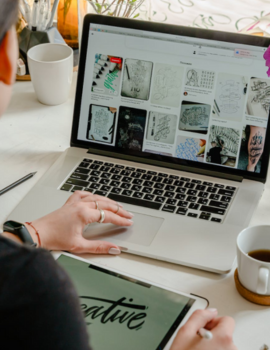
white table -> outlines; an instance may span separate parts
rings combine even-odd
[[[69,145],[73,111],[74,95],[76,80],[76,73],[74,73],[73,86],[69,100],[63,105],[52,107],[41,105],[36,99],[31,82],[21,82],[15,84],[13,96],[9,109],[0,120],[0,189],[33,171],[38,171],[35,177],[0,197],[0,223],[2,224],[7,216],[30,189],[40,178],[56,159]],[[218,308],[220,315],[230,315],[236,320],[235,342],[240,350],[259,350],[264,343],[270,347],[270,308],[252,304],[241,297],[236,290],[233,276],[234,268],[229,275],[218,275],[193,269],[123,253],[119,256],[87,256],[90,260],[98,262],[105,266],[110,266],[124,272],[128,272],[134,275],[187,293],[191,292],[207,297],[210,301],[210,306]],[[251,225],[262,224],[270,224],[270,181],[268,180],[262,199],[251,221]]]

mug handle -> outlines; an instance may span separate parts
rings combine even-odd
[[[267,293],[267,289],[269,276],[269,271],[268,269],[264,267],[260,267],[259,272],[258,280],[257,291],[258,294],[265,294]]]

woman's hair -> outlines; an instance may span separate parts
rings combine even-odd
[[[6,33],[16,22],[18,18],[18,5],[19,1],[17,0],[0,0],[0,44]]]

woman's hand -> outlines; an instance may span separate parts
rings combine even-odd
[[[217,317],[217,309],[209,309],[207,310],[198,310],[194,312],[186,323],[179,331],[172,345],[171,350],[237,350],[237,349],[233,342],[234,320],[230,317]],[[213,335],[212,340],[204,339],[198,335],[199,328],[204,328],[211,331]]]
[[[102,241],[91,241],[86,239],[82,236],[84,228],[88,224],[101,221],[101,212],[97,209],[96,202],[98,202],[98,208],[104,210],[105,216],[104,223],[110,223],[121,226],[130,226],[134,223],[131,220],[133,214],[128,212],[123,209],[121,204],[107,198],[82,191],[76,191],[61,208],[39,219],[32,222],[33,227],[39,232],[42,247],[52,250],[63,250],[78,253],[111,254],[121,254],[120,248],[114,244]],[[27,224],[26,225],[35,242],[37,242],[37,235],[32,227]]]

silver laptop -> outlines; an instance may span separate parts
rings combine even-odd
[[[71,145],[8,217],[19,221],[32,220],[59,208],[74,191],[83,190],[106,196],[124,204],[125,208],[135,214],[133,228],[121,228],[111,225],[93,224],[85,229],[86,238],[107,240],[121,246],[125,252],[219,273],[227,273],[232,267],[235,257],[235,243],[237,234],[248,224],[263,192],[267,174],[269,154],[269,129],[268,125],[270,81],[267,77],[263,54],[270,43],[269,39],[191,28],[100,16],[89,15],[85,18],[82,42],[71,141]]]

